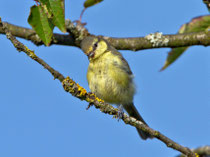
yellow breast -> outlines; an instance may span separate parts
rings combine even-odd
[[[121,58],[123,56],[121,56],[118,51],[117,54],[113,53],[111,51],[105,53],[101,56],[95,60],[91,61],[88,68],[87,77],[88,82],[91,92],[95,93],[98,97],[104,100],[108,103],[119,104],[125,104],[132,103],[135,90],[133,82],[133,77],[129,72],[129,68],[127,62]]]

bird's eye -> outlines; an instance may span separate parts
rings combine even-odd
[[[98,43],[95,43],[94,46],[96,49],[98,45]]]

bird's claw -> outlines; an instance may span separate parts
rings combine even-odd
[[[89,104],[86,109],[87,110],[94,105],[93,103],[89,103]]]
[[[121,119],[123,119],[124,111],[123,110],[123,106],[121,105],[118,106],[118,110],[117,117],[118,121]]]

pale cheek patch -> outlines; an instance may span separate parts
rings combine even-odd
[[[95,51],[95,58],[97,58],[104,53],[107,49],[107,45],[104,41],[100,41],[98,44],[97,49]]]
[[[107,44],[103,41],[102,41],[98,43],[98,49],[102,52],[106,51],[107,49]]]

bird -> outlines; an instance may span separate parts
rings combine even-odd
[[[143,123],[148,126],[136,108],[133,103],[133,98],[136,91],[134,81],[133,79],[134,77],[128,63],[125,59],[120,52],[119,52],[109,43],[104,39],[100,37],[92,36],[86,36],[81,42],[81,48],[88,57],[89,63],[87,74],[87,79],[89,87],[92,93],[93,93],[98,97],[105,101],[106,103],[115,104],[120,108],[122,106],[130,116],[135,118]],[[149,138],[154,138],[150,134],[138,128],[136,128],[141,138],[145,140]]]

